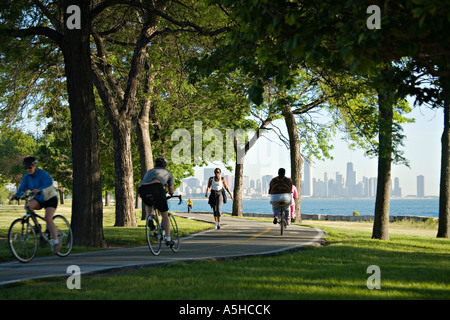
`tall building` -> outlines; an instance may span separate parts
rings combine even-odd
[[[394,180],[394,187],[391,193],[392,196],[395,197],[401,197],[401,190],[399,182],[399,178],[397,176]]]
[[[368,196],[371,197],[375,197],[377,192],[377,179],[376,177],[372,177],[370,178],[369,179],[369,187]]]
[[[367,177],[363,176],[363,181],[362,179],[363,185],[363,197],[369,197],[369,179]]]
[[[346,177],[345,186],[347,190],[348,196],[353,196],[355,195],[356,177],[356,173],[353,169],[353,164],[352,162],[348,162],[347,164],[347,168]]]
[[[418,177],[417,175],[417,197],[424,197],[425,195],[425,194],[424,187],[425,189],[424,182],[424,177],[423,175],[419,175]]]
[[[270,185],[270,181],[272,180],[273,176],[271,175],[266,175],[262,176],[262,194],[268,194],[269,187]]]
[[[302,195],[307,196],[312,196],[313,194],[313,182],[312,173],[311,158],[310,158],[304,161],[304,179],[303,184],[301,190]]]
[[[344,196],[344,191],[345,193],[344,186],[344,180],[343,176],[340,172],[336,172],[335,177],[336,175],[335,187],[334,185],[335,191],[334,189],[335,194],[334,194],[335,196],[340,197]]]
[[[243,176],[243,188],[245,189],[250,187],[250,181],[249,176]]]

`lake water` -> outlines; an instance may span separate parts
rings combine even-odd
[[[374,215],[375,199],[314,199],[308,198],[301,201],[301,210],[303,214],[317,214],[352,215],[353,211],[357,211],[362,215]],[[400,215],[425,216],[438,218],[439,206],[439,199],[390,199],[390,216]],[[269,200],[243,200],[243,213],[264,213],[268,214],[272,213],[271,205]],[[193,211],[206,212],[212,212],[211,208],[208,204],[206,199],[193,199]],[[188,199],[183,199],[183,203],[178,206],[176,201],[169,201],[170,210],[187,211],[186,200]],[[226,213],[232,212],[232,203],[229,199],[228,202],[222,206],[222,211]]]

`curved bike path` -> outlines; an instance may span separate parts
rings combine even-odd
[[[68,267],[74,265],[78,266],[81,274],[87,274],[116,271],[122,269],[135,269],[146,267],[156,266],[173,262],[184,262],[214,259],[223,259],[259,255],[267,255],[289,250],[299,249],[303,247],[320,245],[327,233],[319,229],[293,225],[286,229],[283,236],[280,236],[280,226],[267,222],[226,217],[221,217],[221,230],[211,229],[181,238],[180,252],[174,253],[164,245],[159,256],[153,256],[147,246],[104,250],[92,252],[72,254],[63,258],[57,256],[39,257],[26,264],[15,261],[0,264],[0,286],[25,280],[53,277],[67,277],[73,274]],[[175,213],[177,216],[214,223],[212,214],[199,214]],[[145,237],[145,231],[142,236]]]

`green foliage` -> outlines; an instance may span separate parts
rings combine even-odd
[[[274,79],[276,83],[290,87],[292,78],[289,71],[305,64],[338,70],[348,70],[354,74],[373,75],[380,64],[399,61],[404,57],[414,58],[413,64],[427,67],[427,72],[434,72],[433,65],[440,65],[442,70],[448,70],[448,34],[444,31],[450,28],[448,16],[450,6],[447,2],[418,0],[390,2],[381,7],[381,29],[369,29],[366,25],[366,21],[369,16],[366,11],[371,2],[354,0],[344,1],[320,1],[304,0],[282,1],[229,1],[220,1],[229,12],[232,20],[236,23],[230,42],[241,45],[245,44],[249,56],[254,56],[253,60],[247,60],[246,70],[263,79]],[[252,90],[252,99],[258,99],[258,90]]]
[[[0,128],[0,173],[2,180],[19,184],[24,173],[22,165],[23,158],[34,154],[36,150],[36,144],[34,138],[30,135],[24,133],[18,129]]]

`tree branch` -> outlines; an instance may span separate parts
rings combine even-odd
[[[38,26],[39,27],[32,27],[24,29],[0,29],[0,36],[11,37],[17,37],[22,38],[40,35],[46,36],[53,41],[61,48],[62,44],[63,35],[52,29],[51,28]]]

